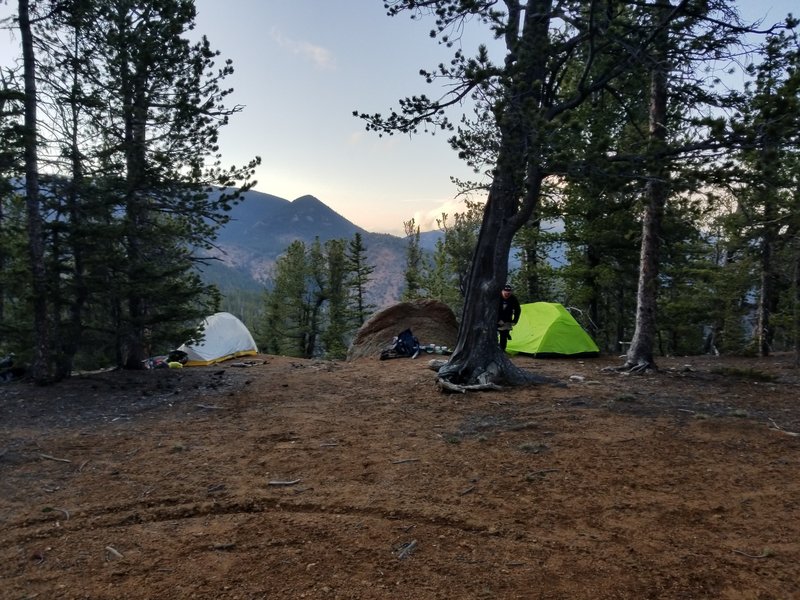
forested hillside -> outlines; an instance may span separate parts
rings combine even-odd
[[[214,247],[209,253],[215,260],[201,267],[204,279],[217,285],[226,297],[237,296],[240,291],[259,291],[269,288],[276,260],[295,240],[310,244],[317,238],[323,243],[335,239],[351,239],[357,232],[363,237],[367,259],[375,268],[367,287],[369,301],[376,306],[384,306],[398,300],[401,293],[406,241],[393,235],[371,233],[344,218],[314,196],[304,196],[291,201],[253,190],[243,193],[240,201],[228,214],[230,220],[220,228]]]

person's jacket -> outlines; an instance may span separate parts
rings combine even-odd
[[[511,323],[515,325],[518,323],[520,317],[521,311],[520,303],[519,302],[514,294],[510,294],[507,300],[501,296],[500,301],[500,307],[498,319],[506,323]]]

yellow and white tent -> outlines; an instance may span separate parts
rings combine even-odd
[[[206,318],[201,326],[203,333],[202,341],[182,345],[177,349],[186,353],[188,358],[185,366],[196,366],[209,365],[237,357],[257,354],[258,350],[255,341],[246,326],[235,316],[227,312],[219,312]]]

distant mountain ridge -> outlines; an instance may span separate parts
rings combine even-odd
[[[250,190],[243,194],[242,200],[228,213],[230,221],[219,230],[215,249],[210,255],[217,260],[201,268],[204,279],[219,286],[223,294],[232,289],[262,290],[269,280],[276,260],[296,239],[310,245],[317,236],[322,243],[332,239],[352,239],[356,232],[360,233],[367,251],[368,262],[375,267],[368,289],[368,300],[379,308],[399,300],[403,285],[406,242],[403,238],[387,234],[371,233],[349,221],[314,196],[304,195],[292,201],[269,194]]]

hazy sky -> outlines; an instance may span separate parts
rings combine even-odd
[[[385,13],[382,0],[197,0],[197,32],[205,35],[224,58],[232,58],[236,72],[228,81],[235,90],[228,103],[245,107],[222,132],[221,147],[225,164],[242,164],[257,154],[262,157],[256,189],[291,200],[310,193],[353,222],[373,232],[402,233],[403,222],[413,217],[424,229],[430,229],[443,210],[451,213],[464,208],[449,177],[474,178],[474,174],[462,164],[446,142],[447,134],[382,137],[365,130],[363,122],[352,116],[352,111],[388,113],[406,95],[424,93],[436,98],[436,87],[427,85],[418,74],[420,68],[433,69],[438,63],[449,58],[450,52],[428,36],[431,20],[413,21],[405,14],[390,19]],[[737,2],[745,19],[765,18],[768,24],[782,20],[796,6],[796,0],[741,0]],[[464,38],[464,50],[469,54],[485,37],[485,29],[475,23]],[[11,13],[17,2],[5,4],[0,0],[0,17]]]
[[[246,106],[242,113],[235,116],[220,140],[225,157],[236,163],[256,154],[262,157],[256,189],[291,200],[310,193],[351,221],[373,232],[402,233],[403,222],[413,217],[426,229],[433,228],[432,215],[440,215],[443,203],[454,203],[456,189],[449,177],[469,178],[474,176],[450,148],[445,134],[381,137],[365,130],[363,121],[352,116],[353,111],[385,114],[407,94],[433,91],[418,74],[420,68],[432,68],[451,55],[427,35],[433,23],[413,21],[407,16],[389,18],[380,0],[197,0],[197,30],[206,34],[213,46],[234,61],[234,101]],[[459,200],[448,212],[464,209]]]
[[[292,200],[304,194],[312,194],[350,220],[370,231],[401,233],[403,222],[414,217],[424,230],[433,228],[435,219],[444,209],[451,214],[464,208],[449,177],[475,178],[449,147],[446,134],[384,137],[365,131],[363,122],[352,116],[352,110],[387,113],[402,96],[424,92],[435,98],[435,87],[427,85],[418,74],[420,68],[432,68],[451,54],[428,36],[431,20],[413,21],[405,14],[392,18],[386,16],[382,0],[197,0],[198,31],[206,34],[214,47],[234,61],[234,100],[246,107],[233,121],[221,138],[226,158],[238,163],[255,154],[262,156],[256,189]],[[796,0],[747,0],[738,2],[744,17],[779,21],[796,6]],[[485,41],[483,27],[475,23],[463,45],[466,51]]]

